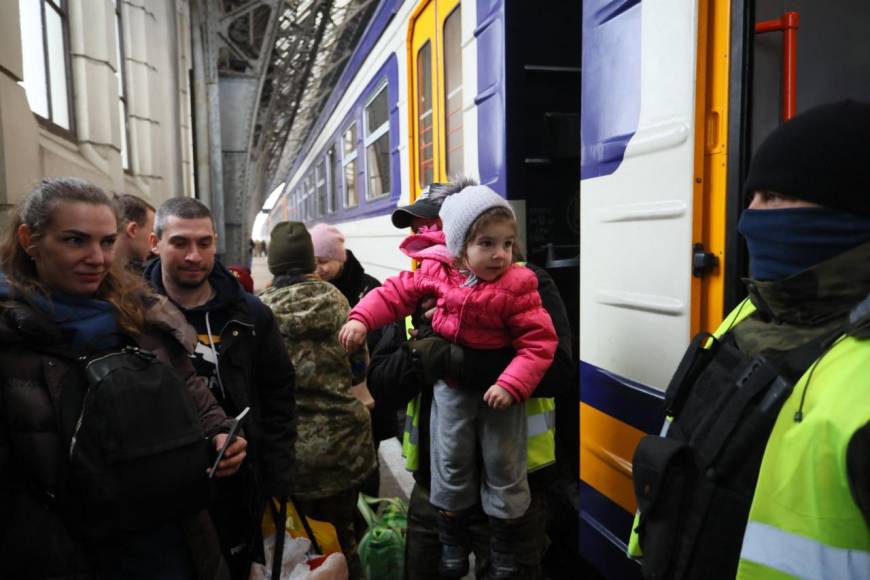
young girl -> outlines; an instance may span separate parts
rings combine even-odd
[[[503,562],[511,569],[510,521],[523,516],[530,502],[525,453],[526,421],[522,402],[529,397],[550,365],[558,342],[550,317],[542,307],[534,273],[512,262],[512,249],[516,236],[516,220],[510,205],[487,186],[471,186],[445,199],[440,211],[444,231],[430,231],[408,237],[401,245],[402,251],[422,264],[415,272],[402,272],[365,296],[350,313],[339,337],[346,349],[355,350],[365,341],[366,333],[412,313],[423,297],[435,295],[438,303],[431,322],[434,330],[449,340],[474,348],[500,348],[512,345],[517,355],[481,399],[475,393],[436,382],[431,417],[431,503],[440,510],[439,535],[443,549],[438,573],[447,577],[460,577],[467,573],[468,546],[462,544],[462,513],[480,500],[493,525],[493,566]],[[476,472],[477,441],[485,468],[482,478]]]

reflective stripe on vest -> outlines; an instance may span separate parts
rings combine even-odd
[[[532,472],[555,463],[555,400],[551,398],[531,398],[526,403],[527,427],[528,431],[527,442],[527,470]],[[420,394],[407,405],[402,444],[402,452],[405,459],[405,468],[410,471],[416,471],[419,466],[419,422]]]
[[[405,468],[410,471],[416,471],[419,466],[419,418],[420,394],[410,401],[407,406],[402,443],[402,454],[405,458]]]
[[[790,533],[775,527],[758,522],[750,522],[745,532],[741,554],[741,559],[759,564],[780,572],[803,578],[867,579],[870,574],[870,552],[855,549],[851,550],[833,547],[800,535]],[[764,574],[760,571],[759,577]]]
[[[870,578],[870,529],[849,487],[846,470],[847,450],[853,435],[867,423],[867,396],[866,377],[870,375],[870,341],[846,337],[840,340],[802,376],[780,411],[766,446],[745,531],[737,578],[743,580],[793,574],[804,577],[842,578],[847,579]],[[802,419],[798,421],[794,418],[800,408]]]
[[[532,472],[555,463],[555,400],[551,398],[531,398],[526,402],[527,430],[527,470]]]
[[[403,436],[402,441],[402,454],[405,458],[405,466],[408,471],[416,471],[419,466],[419,418],[420,396],[419,394],[407,404]],[[411,340],[410,330],[413,329],[412,316],[406,316],[405,323],[406,339]]]

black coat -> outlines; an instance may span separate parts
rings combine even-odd
[[[0,302],[0,515],[0,578],[44,578],[59,579],[90,578],[93,570],[92,553],[75,531],[75,522],[66,506],[74,505],[77,499],[67,490],[68,446],[86,387],[86,381],[80,365],[65,356],[50,354],[44,350],[61,347],[61,334],[44,314],[19,301]],[[164,328],[150,327],[135,340],[141,346],[157,353],[163,362],[170,364],[186,378],[206,431],[212,433],[225,428],[224,418],[205,386],[193,373],[186,348]],[[202,511],[182,522],[199,579],[225,578],[227,573],[211,523]]]
[[[244,434],[248,442],[247,457],[241,471],[231,478],[244,497],[238,500],[246,502],[248,513],[244,524],[249,530],[249,544],[256,552],[260,536],[260,524],[265,497],[289,495],[292,491],[292,476],[296,433],[295,416],[295,374],[272,311],[256,297],[244,291],[235,277],[217,261],[208,279],[217,294],[212,300],[199,307],[182,311],[191,325],[202,335],[206,332],[203,321],[206,311],[216,324],[211,330],[220,335],[219,375],[227,396],[223,405],[228,414],[235,414],[248,405],[251,410],[243,424]],[[157,259],[149,263],[145,272],[146,278],[160,294],[167,294],[162,282],[161,261]]]

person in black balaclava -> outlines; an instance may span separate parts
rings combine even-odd
[[[643,551],[643,573],[650,577],[758,578],[783,575],[805,577],[867,578],[870,561],[870,324],[870,104],[848,101],[816,107],[782,124],[761,144],[750,165],[744,191],[752,198],[737,227],[749,246],[751,278],[746,281],[749,296],[726,319],[710,339],[689,350],[696,355],[691,372],[681,363],[665,399],[673,421],[665,437],[644,437],[634,455],[634,475],[639,511],[629,550],[637,556],[636,543]],[[688,447],[697,461],[685,465],[678,457]],[[722,393],[716,402],[702,403],[713,392]],[[681,496],[668,498],[668,490]]]

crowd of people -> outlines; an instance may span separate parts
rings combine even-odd
[[[0,480],[5,525],[0,538],[0,576],[27,578],[248,578],[252,563],[264,561],[262,526],[268,500],[291,498],[299,512],[333,525],[352,580],[365,578],[356,547],[362,531],[355,511],[358,492],[378,495],[378,442],[401,435],[416,483],[409,511],[407,577],[460,577],[468,571],[468,550],[474,545],[478,578],[542,578],[548,514],[533,474],[555,469],[552,392],[573,389],[569,326],[558,292],[543,270],[517,265],[516,223],[509,205],[489,189],[464,181],[433,186],[431,195],[395,212],[395,226],[414,228],[410,241],[425,239],[429,251],[407,252],[445,282],[405,297],[403,311],[368,327],[351,346],[339,331],[369,304],[396,289],[367,275],[336,225],[282,222],[272,230],[267,257],[273,283],[255,296],[249,269],[218,261],[215,227],[209,208],[193,198],[171,198],[157,208],[130,194],[112,195],[79,178],[49,178],[39,183],[15,212],[0,249]],[[467,323],[455,309],[460,299],[474,295],[484,316]],[[462,431],[452,431],[451,421],[428,419],[466,410]],[[438,209],[452,196],[455,212],[442,223]],[[459,337],[443,325],[445,319],[469,332]],[[241,418],[239,435],[227,441],[236,417]],[[449,306],[439,306],[441,289],[453,296]]]
[[[252,563],[264,561],[262,523],[268,501],[292,498],[300,512],[333,525],[352,580],[362,580],[355,505],[360,491],[378,495],[377,442],[398,435],[415,482],[409,502],[405,570],[409,580],[463,577],[474,552],[476,577],[497,580],[559,577],[544,565],[550,538],[570,530],[553,530],[552,492],[567,475],[556,457],[555,398],[576,391],[577,379],[565,306],[548,272],[522,260],[513,207],[489,188],[464,179],[430,186],[428,194],[392,213],[393,225],[413,231],[399,247],[418,267],[380,283],[366,273],[336,225],[281,222],[272,230],[267,261],[274,282],[257,296],[247,269],[217,261],[215,227],[209,208],[192,198],[173,198],[156,208],[131,195],[112,196],[80,178],[50,178],[39,183],[12,215],[0,248],[0,578],[248,579]],[[665,394],[669,418],[661,434],[644,437],[634,455],[634,478],[639,510],[628,548],[649,578],[867,577],[870,564],[870,415],[868,410],[870,198],[864,194],[870,175],[870,105],[849,102],[815,108],[782,125],[758,148],[745,183],[750,202],[739,223],[752,261],[747,297],[714,333],[694,340]]]

